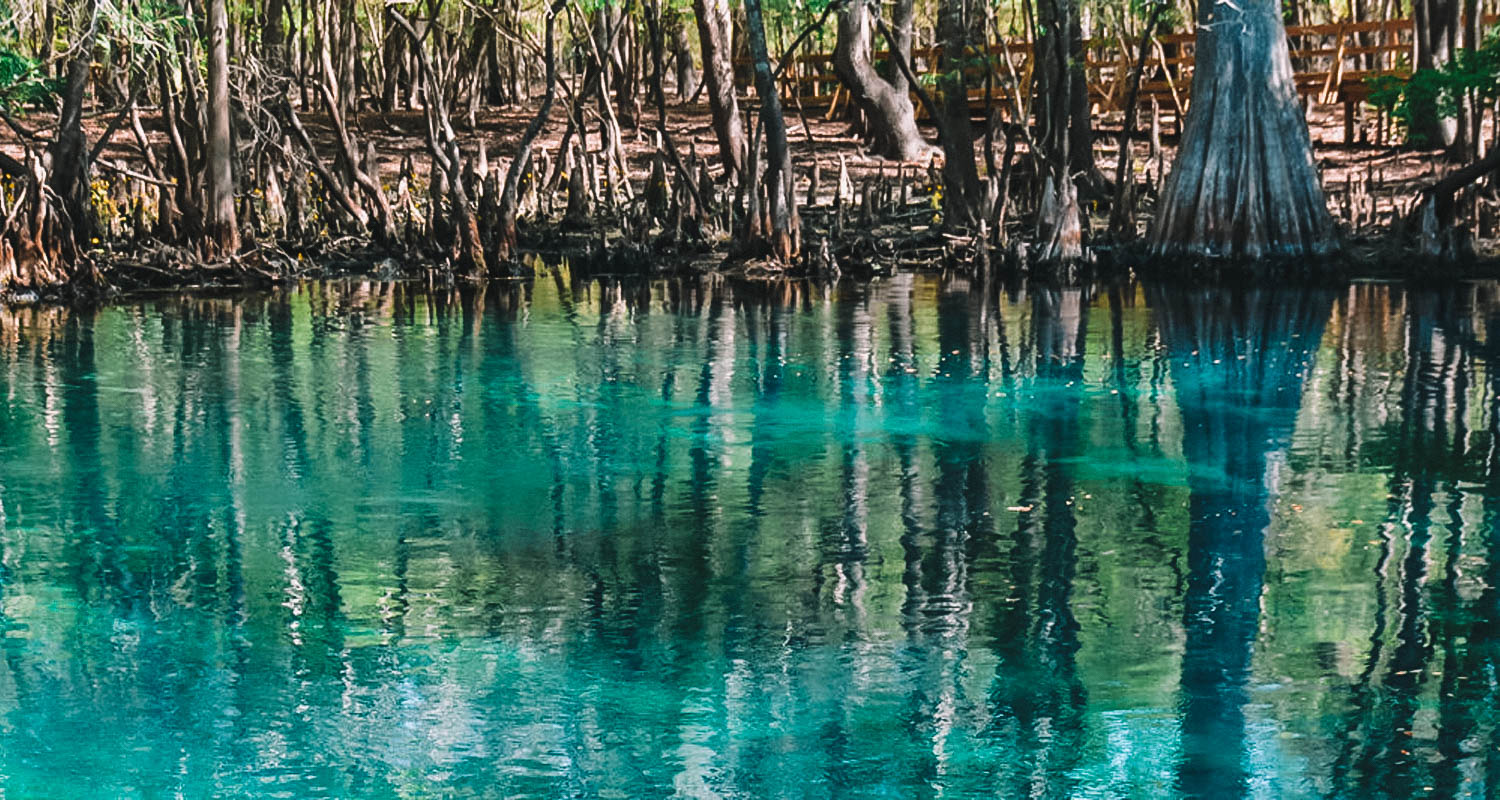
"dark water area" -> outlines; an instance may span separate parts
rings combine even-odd
[[[1493,797],[1500,793],[1500,371],[1500,285],[1484,283],[1427,291],[1371,283],[1338,290],[1000,289],[934,276],[904,276],[865,287],[745,286],[705,280],[623,285],[575,280],[560,271],[523,284],[443,294],[397,284],[328,283],[242,298],[157,300],[93,311],[0,309],[0,797],[1203,798]]]

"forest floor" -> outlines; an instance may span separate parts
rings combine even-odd
[[[1344,144],[1343,108],[1335,104],[1315,104],[1309,110],[1309,124],[1331,211],[1340,220],[1351,243],[1377,241],[1408,213],[1420,191],[1454,166],[1438,151],[1387,144]],[[875,175],[894,176],[903,164],[867,154],[846,120],[828,117],[826,109],[799,110],[794,104],[786,109],[793,161],[798,173],[798,197],[804,199],[813,162],[821,166],[820,203],[831,204],[842,159],[853,182]],[[422,110],[385,113],[366,111],[350,122],[359,140],[373,142],[384,184],[394,186],[405,158],[410,155],[419,175],[427,171],[426,122]],[[505,167],[534,111],[530,106],[479,110],[471,127],[463,117],[454,121],[466,153],[484,143],[491,168]],[[668,106],[668,129],[685,158],[691,151],[708,160],[715,179],[722,173],[715,160],[717,147],[706,103]],[[1133,143],[1137,176],[1149,186],[1137,219],[1139,232],[1145,231],[1156,190],[1171,164],[1176,140],[1174,122],[1168,114],[1161,126],[1160,148],[1153,158],[1144,129]],[[642,109],[640,126],[625,128],[625,148],[633,185],[640,187],[648,176],[654,151],[655,109]],[[135,137],[123,125],[103,150],[99,174],[106,177],[120,169],[146,171]],[[1096,161],[1109,180],[1115,176],[1120,120],[1117,115],[1103,119],[1095,133]],[[566,124],[564,104],[559,101],[537,146],[552,153],[553,161]],[[335,152],[332,131],[321,116],[309,112],[302,117],[322,153]],[[141,118],[154,146],[165,146],[165,133],[149,112]],[[92,141],[102,134],[110,119],[101,113],[86,120],[84,128]],[[903,165],[920,186],[926,184],[928,161]],[[1476,250],[1487,262],[1500,254],[1496,241],[1476,241]],[[1098,230],[1104,226],[1108,212],[1092,214],[1085,208],[1087,224]],[[26,122],[45,135],[52,120],[34,114]],[[1023,210],[1010,216],[1013,232],[1026,233],[1020,226],[1030,224]],[[19,143],[0,140],[0,149],[17,158],[23,157]],[[920,215],[907,215],[913,232],[929,225]],[[600,149],[597,128],[589,130],[589,148]],[[1374,139],[1373,125],[1358,128],[1361,139]],[[929,142],[937,141],[934,129],[922,125]],[[1005,142],[995,141],[994,150],[998,159]],[[714,261],[700,259],[699,263],[712,267]]]

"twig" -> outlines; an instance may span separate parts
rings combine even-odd
[[[140,82],[132,80],[134,84],[130,98],[122,106],[109,124],[106,129],[96,142],[94,147],[88,154],[86,163],[90,164],[97,160],[106,146],[127,118],[139,95],[142,87]]]
[[[290,101],[284,100],[284,111],[291,126],[298,139],[309,154],[312,168],[330,194],[336,199],[346,212],[363,226],[368,223],[368,216],[353,200],[328,171],[324,165]]]
[[[106,170],[155,185],[166,187],[175,187],[176,183],[133,171],[103,158],[96,158],[95,163]]]
[[[773,80],[779,80],[782,73],[792,61],[796,51],[811,33],[821,28],[832,13],[843,8],[851,0],[833,0],[825,8],[817,19],[805,26],[789,47],[784,52],[773,73]]]

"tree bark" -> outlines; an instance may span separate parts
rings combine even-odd
[[[283,19],[287,5],[286,0],[267,0],[261,30],[261,42],[263,57],[273,73],[280,74],[287,68],[286,49],[286,36],[283,26]]]
[[[1413,63],[1417,70],[1440,69],[1451,61],[1459,45],[1462,5],[1460,0],[1412,0],[1413,29]],[[1413,133],[1429,144],[1453,145],[1458,135],[1458,126],[1456,118],[1439,116],[1435,107],[1413,122]]]
[[[968,0],[940,0],[938,14],[937,33],[943,48],[939,64],[938,84],[943,96],[941,110],[945,161],[943,195],[944,223],[949,229],[966,230],[975,224],[983,195],[974,158],[974,139],[969,117],[967,82],[964,71],[972,38],[975,15]]]
[[[664,88],[666,63],[666,42],[662,9],[659,0],[646,0],[643,7],[647,36],[647,45],[650,52],[650,74],[646,83],[652,104],[662,106],[665,102]]]
[[[58,199],[66,217],[64,233],[71,236],[77,245],[86,247],[98,232],[90,200],[88,149],[81,123],[93,43],[87,42],[80,47],[78,52],[69,60],[62,109],[59,116],[57,137],[51,149],[52,163],[47,186]]]
[[[766,134],[767,166],[765,180],[770,228],[762,233],[768,237],[773,256],[788,265],[795,259],[800,249],[800,226],[793,189],[793,175],[785,124],[776,83],[767,51],[760,0],[745,0],[747,29],[757,89],[762,101],[761,118]],[[756,228],[752,219],[751,229]]]
[[[674,18],[669,23],[675,60],[675,69],[677,81],[677,94],[680,100],[686,101],[697,92],[699,79],[694,63],[687,31],[681,20]]]
[[[545,92],[540,107],[526,129],[507,173],[498,209],[498,261],[509,261],[517,241],[517,210],[520,179],[531,167],[531,147],[547,122],[556,93],[557,74],[555,52],[555,30],[556,16],[564,8],[565,0],[554,0],[547,14],[544,35]],[[534,186],[541,176],[533,176]]]
[[[1079,6],[1075,0],[1040,0],[1037,9],[1037,33],[1034,46],[1037,68],[1034,74],[1034,89],[1037,120],[1037,142],[1054,171],[1062,169],[1091,178],[1095,170],[1092,148],[1092,133]]]
[[[205,199],[208,246],[219,256],[230,256],[238,251],[240,243],[236,214],[228,70],[228,20],[226,0],[209,0],[207,10],[209,33],[209,47],[207,63],[208,135],[207,140],[208,178]]]
[[[748,149],[736,99],[731,52],[731,27],[727,0],[694,0],[694,7],[700,38],[703,61],[703,77],[708,95],[715,134],[718,141],[721,161],[727,172],[738,175],[743,173]]]
[[[382,16],[384,31],[382,39],[383,80],[381,98],[381,108],[386,114],[396,110],[399,89],[403,77],[408,71],[404,69],[407,41],[392,18],[393,6],[386,6]],[[410,91],[405,96],[410,99]]]
[[[899,88],[879,75],[871,62],[872,30],[866,0],[854,0],[839,12],[834,62],[835,70],[865,117],[867,139],[872,151],[881,156],[906,161],[918,160],[930,150],[916,126],[913,106],[903,77]],[[905,37],[907,52],[899,52],[900,38],[887,44],[897,53],[892,57],[909,57],[910,28]]]
[[[1327,253],[1336,248],[1335,230],[1324,200],[1306,121],[1298,98],[1284,30],[1276,0],[1219,0],[1201,3],[1192,98],[1181,147],[1167,183],[1152,234],[1153,249],[1160,254],[1213,257],[1250,258],[1296,256]]]

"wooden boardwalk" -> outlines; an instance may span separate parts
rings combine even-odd
[[[1341,103],[1344,108],[1345,143],[1354,142],[1356,107],[1369,97],[1367,79],[1378,75],[1403,75],[1413,47],[1413,23],[1408,19],[1379,22],[1355,22],[1287,27],[1287,33],[1299,93],[1320,103]],[[1155,105],[1179,122],[1189,102],[1194,56],[1193,33],[1161,35],[1152,42],[1138,100],[1144,107]],[[1007,42],[989,47],[993,71],[987,77],[983,68],[970,69],[970,105],[976,115],[984,116],[993,109],[1010,118],[1016,105],[1014,86],[1031,87],[1032,45],[1028,42]],[[1088,41],[1086,67],[1095,115],[1120,111],[1127,99],[1129,74],[1138,55],[1139,41],[1120,38]],[[834,71],[832,53],[811,53],[797,56],[780,79],[785,103],[825,111],[831,116],[849,99]],[[942,48],[918,48],[913,50],[913,68],[919,75],[935,72]],[[751,91],[748,62],[736,70],[743,90]],[[876,54],[877,62],[888,55],[883,51]],[[1484,23],[1493,24],[1498,17],[1489,16]]]

